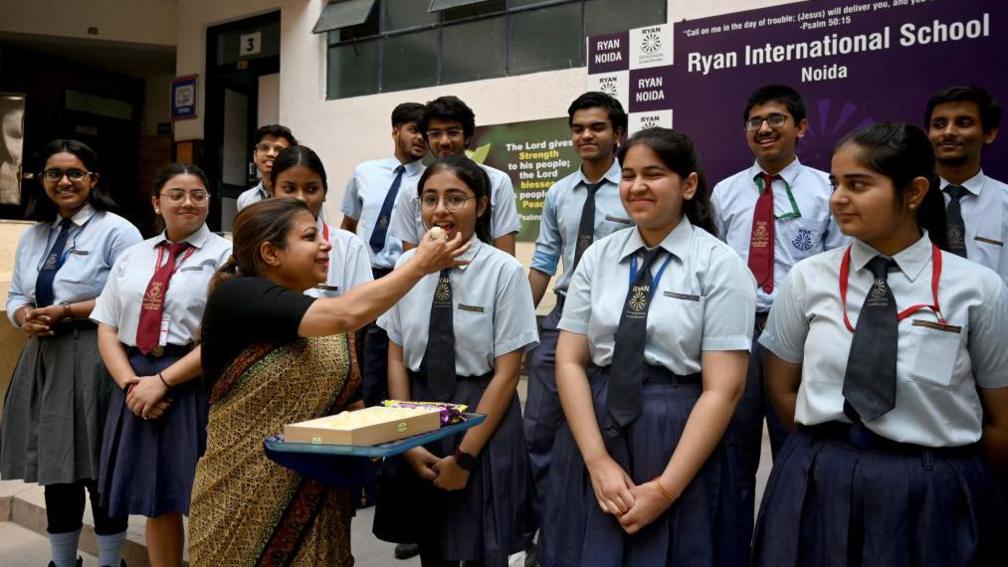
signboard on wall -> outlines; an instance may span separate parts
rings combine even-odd
[[[171,86],[170,102],[171,106],[171,117],[172,121],[188,119],[193,119],[197,117],[198,75],[190,75],[172,79]]]
[[[513,184],[521,228],[516,240],[532,242],[538,237],[539,222],[547,191],[555,182],[576,170],[580,165],[580,160],[572,144],[567,117],[477,127],[467,155],[473,160],[501,170],[510,176]]]
[[[19,205],[21,201],[21,186],[23,157],[24,119],[26,96],[22,94],[0,93],[0,187],[0,205]]]
[[[589,69],[588,88],[615,94],[629,111],[631,132],[653,125],[674,127],[694,139],[708,178],[713,183],[753,163],[743,131],[743,110],[749,94],[761,86],[772,83],[790,84],[804,96],[809,123],[809,131],[798,147],[800,161],[826,171],[833,146],[843,135],[858,127],[880,121],[905,121],[922,127],[927,97],[949,86],[974,84],[988,89],[1003,105],[1008,104],[1008,57],[1004,57],[1008,28],[1008,4],[998,0],[974,0],[967,3],[951,0],[814,0],[588,38]],[[984,154],[984,171],[998,179],[1008,179],[1008,142],[999,139]]]

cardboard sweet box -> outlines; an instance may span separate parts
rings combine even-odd
[[[352,411],[346,411],[333,415],[284,426],[283,436],[285,442],[324,445],[374,446],[438,430],[443,425],[455,423],[465,410],[465,406],[447,404],[386,400],[383,405]]]

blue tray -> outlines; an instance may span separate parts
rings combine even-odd
[[[373,446],[359,446],[284,442],[282,435],[275,435],[264,440],[264,452],[269,459],[300,474],[332,486],[349,487],[357,484],[370,459],[394,456],[415,447],[462,432],[483,422],[486,418],[485,414],[465,413],[466,421],[442,427],[437,430],[395,441]]]

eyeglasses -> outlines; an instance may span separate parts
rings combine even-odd
[[[198,189],[187,192],[185,190],[177,189],[173,190],[163,191],[159,194],[161,198],[166,198],[173,203],[183,203],[188,194],[189,199],[198,204],[205,202],[208,198],[208,192],[202,189]]]
[[[747,130],[752,131],[759,130],[762,126],[764,122],[768,123],[770,127],[782,127],[787,121],[788,115],[779,113],[773,113],[765,117],[755,117],[751,118],[745,122],[746,128]]]
[[[278,154],[288,147],[287,146],[276,144],[271,144],[263,142],[258,144],[255,146],[256,150],[262,153],[267,153],[271,151]]]
[[[463,208],[468,200],[477,198],[474,196],[464,197],[460,195],[449,195],[442,198],[432,194],[424,194],[420,199],[422,207],[426,209],[435,209],[439,202],[443,202],[445,207],[448,211],[453,213],[457,212]]]
[[[460,129],[451,129],[447,130],[429,130],[426,132],[428,139],[436,140],[446,136],[449,139],[459,139],[463,137],[464,131]]]
[[[47,181],[59,182],[65,175],[70,181],[75,182],[83,180],[86,176],[90,176],[94,173],[77,168],[72,168],[64,170],[57,168],[48,168],[42,171],[42,177]]]

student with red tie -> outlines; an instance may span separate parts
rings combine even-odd
[[[746,139],[755,157],[755,164],[714,186],[711,198],[718,235],[746,260],[757,282],[754,339],[747,376],[746,391],[736,411],[735,424],[739,431],[738,455],[745,480],[739,494],[746,509],[754,509],[756,473],[760,458],[764,415],[769,429],[772,449],[775,455],[787,434],[765,400],[762,375],[761,351],[757,341],[781,282],[789,271],[799,260],[842,245],[846,240],[831,220],[828,202],[831,190],[826,173],[799,163],[796,153],[797,145],[808,129],[804,103],[799,93],[789,86],[767,85],[755,91],[747,101],[743,114]]]
[[[196,344],[211,276],[231,253],[231,242],[212,233],[205,223],[209,207],[208,181],[202,171],[193,165],[174,163],[160,171],[155,179],[152,205],[165,224],[165,231],[128,249],[118,258],[90,317],[99,325],[98,349],[117,386],[111,400],[103,438],[99,476],[99,490],[102,501],[117,515],[137,514],[147,516],[147,548],[152,566],[181,565],[184,538],[182,516],[188,513],[195,466],[206,445],[207,397],[200,383],[200,349]]]
[[[760,342],[766,350],[766,387],[782,422],[795,429],[780,452],[771,473],[754,536],[754,566],[781,567],[816,566],[1004,566],[1008,518],[987,461],[1003,467],[1008,456],[1008,290],[994,271],[941,249],[947,244],[943,197],[934,174],[935,159],[928,137],[919,128],[904,124],[878,124],[850,134],[839,143],[832,156],[832,210],[839,226],[854,242],[797,264],[782,284]]]

